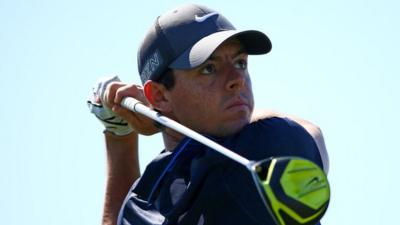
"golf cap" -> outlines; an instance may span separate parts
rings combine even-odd
[[[254,30],[246,30],[242,31],[238,30],[221,14],[213,10],[203,6],[191,4],[185,4],[165,13],[157,18],[155,22],[146,35],[144,40],[139,49],[138,54],[138,70],[143,84],[148,80],[158,81],[168,68],[175,69],[191,69],[197,67],[207,60],[219,45],[229,38],[236,37],[241,43],[248,54],[253,55],[268,53],[271,49],[271,43],[268,37],[264,33]]]

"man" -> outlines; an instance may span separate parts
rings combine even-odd
[[[192,129],[205,135],[243,156],[252,160],[258,160],[276,156],[299,156],[312,160],[327,171],[328,165],[327,156],[321,132],[318,127],[304,120],[291,118],[269,111],[252,112],[254,104],[250,77],[247,68],[248,54],[267,54],[271,49],[271,43],[266,35],[258,31],[238,31],[219,13],[206,7],[192,4],[178,7],[158,17],[146,36],[139,50],[138,57],[139,72],[144,86],[122,84],[117,77],[100,80],[94,91],[93,99],[88,103],[91,110],[106,126],[105,134],[108,164],[108,173],[103,220],[103,224],[142,224],[274,224],[260,200],[245,168],[202,145],[170,129],[157,126],[154,122],[121,107],[120,103],[123,97],[132,96],[165,115]],[[161,130],[163,136],[165,148],[155,160],[148,165],[144,174],[140,177],[138,157],[138,134],[151,135]]]

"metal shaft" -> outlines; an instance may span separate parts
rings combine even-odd
[[[134,112],[141,114],[150,118],[165,126],[174,130],[199,142],[215,150],[233,160],[247,167],[248,168],[253,163],[245,158],[228,149],[217,143],[194,131],[184,126],[173,120],[166,117],[144,105],[144,104],[137,100],[131,97],[125,97],[121,103],[122,106]]]

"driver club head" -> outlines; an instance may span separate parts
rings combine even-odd
[[[254,162],[251,166],[253,179],[256,183],[257,188],[259,192],[263,197],[264,202],[269,212],[275,220],[278,225],[315,225],[322,217],[326,211],[330,200],[330,189],[328,180],[323,170],[317,165],[309,160],[297,157],[278,157]]]

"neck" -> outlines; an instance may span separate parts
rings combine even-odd
[[[185,136],[179,133],[168,128],[167,128],[162,132],[165,148],[168,151],[173,151],[175,148],[181,141]]]

